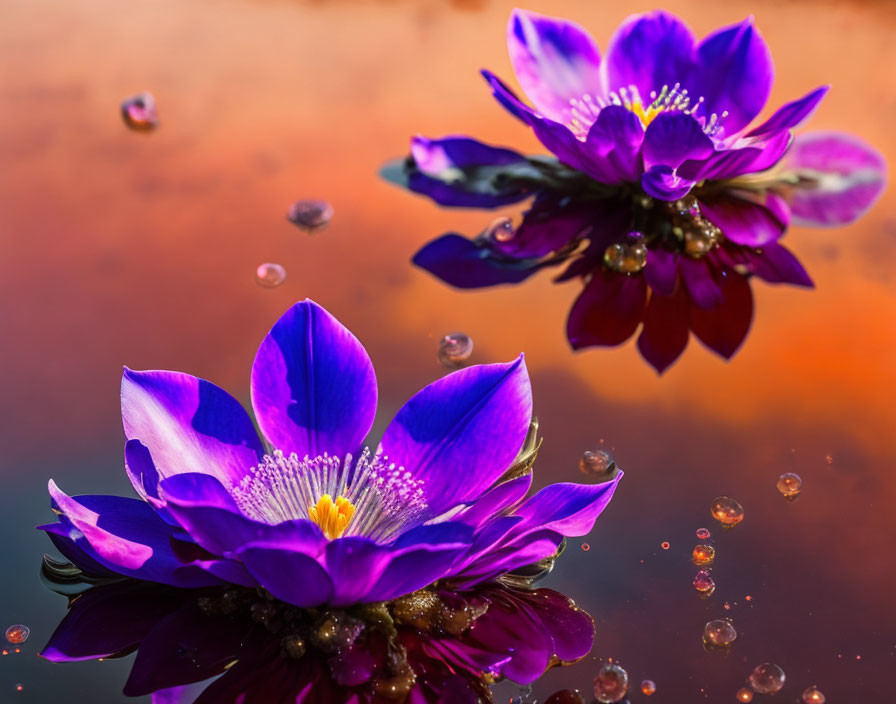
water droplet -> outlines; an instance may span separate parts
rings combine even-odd
[[[752,702],[754,696],[752,690],[745,687],[738,690],[736,695],[737,701],[740,702],[747,703]]]
[[[741,504],[734,499],[726,496],[720,496],[713,501],[711,507],[711,513],[714,518],[725,527],[731,527],[737,525],[743,520],[744,514],[744,510]]]
[[[628,687],[628,674],[623,668],[615,664],[603,664],[593,682],[595,699],[602,704],[611,704],[618,702],[624,698]]]
[[[20,692],[24,690],[24,685],[20,683],[15,686],[16,691]]]
[[[585,704],[584,699],[579,692],[567,689],[560,690],[551,695],[545,702],[545,704]]]
[[[489,224],[484,233],[486,237],[493,239],[498,242],[509,242],[514,236],[515,232],[512,220],[508,217],[498,217]]]
[[[737,638],[737,633],[733,625],[729,620],[723,619],[716,619],[708,622],[705,626],[703,635],[704,643],[710,646],[721,648],[729,648]]]
[[[130,129],[137,131],[152,131],[157,127],[159,122],[155,99],[149,92],[142,92],[123,101],[121,105],[122,116],[125,123]]]
[[[785,674],[780,667],[772,663],[764,663],[757,666],[750,675],[748,682],[750,686],[756,693],[765,694],[773,694],[781,690],[785,681]]]
[[[834,459],[833,455],[829,454],[827,454],[825,458],[825,460],[828,465],[832,465],[834,463]]]
[[[291,205],[287,213],[287,219],[297,226],[310,232],[322,229],[328,225],[334,214],[334,210],[331,204],[324,200],[312,199],[303,199],[295,202]]]
[[[618,243],[608,246],[604,253],[604,262],[609,268],[622,273],[631,274],[639,272],[645,268],[647,262],[648,250],[645,244],[641,242]]]
[[[644,695],[650,696],[656,692],[656,684],[651,680],[644,680],[641,684],[641,690]]]
[[[604,450],[587,450],[583,454],[579,462],[579,468],[585,474],[594,477],[606,478],[608,479],[615,475],[617,468],[612,455]]]
[[[664,550],[668,550],[670,547],[670,543],[667,541],[663,541],[661,544],[661,548]]]
[[[708,565],[713,563],[715,556],[715,550],[712,546],[704,544],[700,544],[695,546],[692,553],[692,560],[695,565]]]
[[[730,611],[731,607],[730,603],[726,601],[723,605],[724,610],[729,611]]]
[[[705,528],[699,528],[696,532],[697,538],[701,540],[707,540],[712,536],[709,530]]]
[[[286,278],[286,271],[284,267],[275,263],[263,263],[256,268],[256,282],[261,286],[265,288],[274,288],[283,284]]]
[[[710,572],[706,570],[699,570],[696,574],[693,580],[693,585],[696,590],[702,593],[711,593],[715,588],[715,584]]]
[[[802,693],[802,701],[806,704],[825,704],[826,698],[822,692],[814,686],[811,686]]]
[[[582,551],[586,552],[590,550],[590,544],[588,543],[582,543],[581,547]]]
[[[445,368],[452,369],[460,368],[467,359],[472,355],[473,349],[473,340],[466,334],[457,332],[446,335],[440,340],[438,352],[438,358],[440,362]]]
[[[16,624],[11,626],[6,630],[5,637],[11,643],[17,645],[25,642],[30,634],[30,628],[21,624]]]
[[[798,474],[792,473],[784,473],[779,478],[777,482],[777,489],[785,498],[792,498],[798,496],[801,490],[802,481]]]

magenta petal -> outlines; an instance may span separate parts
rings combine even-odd
[[[733,178],[740,175],[765,171],[779,162],[791,145],[792,135],[789,130],[782,130],[764,138],[745,140],[730,148],[715,152],[711,157],[702,162],[696,161],[685,162],[678,171],[681,175],[696,181],[708,179],[720,180]]]
[[[713,274],[708,258],[694,259],[687,257],[681,257],[680,269],[684,283],[684,287],[689,297],[697,308],[704,309],[710,309],[721,305],[723,298],[723,293]]]
[[[752,138],[770,135],[781,130],[792,130],[797,128],[810,117],[830,88],[830,86],[820,86],[801,98],[790,102],[782,106],[766,121],[745,135]]]
[[[226,392],[211,383],[187,374],[165,371],[150,371],[142,372],[124,369],[121,385],[121,406],[124,429],[128,440],[138,440],[148,449],[159,476],[164,478],[182,472],[195,472],[213,475],[228,485],[238,482],[259,460],[264,450],[248,415],[239,403]]]
[[[588,132],[585,144],[592,156],[591,174],[601,182],[611,184],[627,181],[637,181],[643,170],[640,153],[644,135],[644,130],[639,119],[634,113],[622,106],[616,105],[608,105],[601,110]]]
[[[259,583],[276,598],[303,608],[320,606],[328,602],[334,592],[334,585],[326,571],[315,558],[309,556],[278,544],[253,544],[239,550],[237,556]]]
[[[525,519],[523,526],[528,529],[533,528],[553,530],[565,536],[580,536],[589,533],[596,519],[609,503],[623,474],[620,470],[613,480],[599,484],[586,484],[558,483],[547,486],[524,503],[514,514]]]
[[[493,516],[505,510],[522,499],[527,493],[532,483],[532,473],[502,483],[491,489],[454,519],[472,526],[478,527]]]
[[[882,192],[886,183],[886,159],[866,142],[850,135],[836,132],[812,132],[797,136],[785,161],[786,169],[800,175],[803,180],[801,187],[794,190],[789,199],[795,222],[803,225],[834,226],[852,223],[870,209]]]
[[[489,85],[496,100],[511,114],[530,126],[537,117],[536,113],[529,106],[522,102],[512,90],[500,79],[488,70],[482,70],[481,72],[486,81]]]
[[[752,247],[759,247],[778,240],[784,233],[789,223],[789,215],[786,204],[779,197],[772,193],[766,194],[765,204],[739,197],[733,191],[712,199],[705,198],[700,201],[701,210],[707,219],[717,226],[728,240],[741,245]]]
[[[328,453],[339,457],[356,452],[372,426],[376,410],[377,392],[375,374],[367,353],[354,335],[323,308],[309,299],[291,307],[276,323],[259,348],[252,368],[252,402],[261,431],[274,446],[287,454],[294,452],[301,458],[307,455],[315,457]]]
[[[692,331],[706,346],[726,358],[730,358],[740,346],[748,333],[752,321],[753,305],[752,294],[747,278],[729,270],[722,270],[715,278],[723,299],[720,305],[710,309],[690,308],[690,323]]]
[[[614,346],[625,342],[637,329],[647,299],[647,288],[645,278],[639,275],[629,276],[606,270],[597,270],[573,305],[567,323],[567,336],[574,350],[596,345],[603,346]]]
[[[511,363],[474,366],[448,375],[420,391],[405,404],[385,431],[381,446],[390,460],[403,467],[424,483],[424,490],[429,513],[437,514],[452,506],[476,497],[495,482],[514,460],[527,434],[532,412],[531,388],[523,356]]]
[[[651,289],[663,296],[670,296],[676,291],[678,278],[678,264],[679,254],[661,249],[649,250],[647,264],[644,270],[644,274]]]
[[[523,10],[516,9],[512,13],[507,30],[508,51],[518,80],[524,91],[539,111],[551,119],[565,123],[569,121],[570,99],[580,99],[584,94],[602,95],[599,50],[591,37],[583,27],[569,20],[554,18]]]
[[[660,375],[682,354],[688,343],[689,334],[688,301],[682,290],[670,296],[653,293],[646,308],[643,327],[636,343],[641,354]]]
[[[814,287],[814,283],[798,259],[786,248],[782,245],[777,243],[769,243],[756,252],[748,251],[747,256],[751,272],[770,283],[783,283],[810,288]]]
[[[695,182],[680,176],[669,166],[658,165],[651,168],[641,176],[641,186],[648,195],[659,200],[668,201],[674,201],[687,195]]]
[[[678,111],[668,111],[660,114],[649,124],[645,132],[642,152],[645,167],[664,166],[676,168],[688,160],[696,160],[708,158],[714,153],[714,146],[712,141],[705,133],[699,122],[691,115]]]

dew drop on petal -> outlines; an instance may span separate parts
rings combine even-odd
[[[738,690],[736,696],[737,702],[747,703],[752,702],[754,696],[753,691],[745,687]]]
[[[585,704],[584,699],[579,692],[567,689],[563,689],[556,692],[546,699],[545,704]]]
[[[656,684],[651,680],[644,680],[641,684],[641,690],[644,695],[650,696],[656,692]]]
[[[149,92],[142,92],[123,101],[121,105],[122,118],[129,128],[136,131],[152,131],[157,127],[159,122],[155,99]]]
[[[729,527],[735,526],[743,520],[744,514],[743,506],[736,500],[726,496],[720,496],[713,501],[711,507],[711,513],[713,517],[724,526]]]
[[[473,340],[467,334],[457,332],[446,335],[440,340],[438,352],[438,359],[443,366],[449,369],[456,369],[462,366],[465,361],[472,355],[473,349]]]
[[[30,634],[30,628],[21,624],[16,624],[10,626],[6,631],[5,636],[9,643],[17,645],[25,642]]]
[[[713,563],[715,556],[715,549],[710,545],[700,544],[695,546],[692,553],[692,560],[695,565],[708,565]]]
[[[515,232],[512,220],[507,217],[499,217],[492,221],[486,229],[484,233],[486,237],[493,239],[498,242],[509,242],[513,237]]]
[[[715,588],[715,583],[709,571],[705,570],[699,570],[693,580],[693,585],[696,590],[702,593],[711,593]]]
[[[780,667],[772,663],[764,663],[757,666],[750,675],[748,682],[750,686],[756,693],[765,694],[773,694],[781,690],[785,681],[785,674]]]
[[[582,473],[592,477],[610,479],[615,473],[617,468],[614,460],[611,454],[604,450],[586,450],[579,461],[579,467]]]
[[[802,481],[798,474],[792,473],[784,473],[779,478],[777,482],[777,489],[783,496],[789,498],[797,496],[801,490]]]
[[[625,697],[628,686],[628,674],[621,666],[611,663],[602,665],[593,683],[595,699],[602,704],[612,704],[620,701]]]
[[[701,540],[707,540],[712,536],[709,530],[705,528],[699,528],[696,532],[697,538]]]
[[[322,229],[328,225],[334,214],[334,210],[331,204],[326,201],[317,199],[301,199],[291,205],[287,213],[287,219],[300,228],[312,232]]]
[[[645,268],[647,262],[648,252],[647,246],[641,242],[619,243],[609,245],[605,250],[603,259],[606,266],[615,271],[627,274],[633,274],[639,272]]]
[[[286,271],[284,267],[275,263],[263,263],[257,267],[255,274],[257,283],[264,288],[274,288],[283,284],[286,278]]]
[[[726,648],[732,645],[737,637],[737,633],[733,625],[729,620],[723,619],[716,619],[708,622],[705,626],[703,636],[704,642],[708,645],[721,648]]]
[[[826,698],[822,692],[814,686],[811,686],[802,693],[802,702],[805,704],[825,704]]]

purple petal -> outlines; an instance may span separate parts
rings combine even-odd
[[[747,278],[729,270],[723,270],[714,277],[722,296],[722,302],[714,308],[704,309],[692,306],[690,313],[690,323],[692,331],[706,346],[728,359],[737,351],[748,333],[752,320],[753,304],[751,291]]]
[[[601,182],[610,184],[637,181],[643,170],[641,159],[641,148],[645,133],[640,121],[634,113],[622,106],[608,105],[601,110],[588,132],[585,145],[592,154],[592,162],[597,162],[589,171]]]
[[[117,573],[106,568],[98,562],[70,537],[73,533],[71,524],[67,521],[65,526],[59,522],[37,526],[36,529],[45,532],[57,550],[69,561],[83,571],[91,575],[110,577],[117,577]],[[81,540],[79,542],[92,552],[89,543],[85,545],[85,541]],[[75,537],[80,535],[75,531]]]
[[[592,155],[588,146],[576,137],[566,125],[544,118],[534,118],[531,123],[536,136],[543,145],[563,163],[572,168],[592,176],[595,180],[602,181],[608,178],[608,165],[601,159]]]
[[[653,293],[645,311],[643,327],[637,341],[638,349],[642,355],[660,375],[673,363],[677,360],[687,346],[689,334],[688,301],[683,292],[679,291],[670,296]]]
[[[659,114],[648,126],[644,134],[643,151],[644,164],[648,168],[659,165],[676,168],[687,160],[696,160],[708,158],[714,151],[713,142],[704,132],[698,121],[688,114],[677,111],[671,111]]]
[[[536,260],[506,258],[498,256],[489,247],[455,234],[447,234],[428,243],[414,255],[413,263],[451,285],[463,289],[484,287],[507,283],[517,283],[526,279],[541,268]]]
[[[438,139],[431,139],[421,136],[415,136],[411,142],[411,154],[418,169],[431,176],[442,176],[454,169],[485,165],[498,166],[514,164],[525,161],[525,157],[517,152],[507,149],[490,146],[465,136],[451,136]]]
[[[555,531],[565,536],[581,536],[590,532],[596,519],[609,503],[624,472],[620,471],[614,479],[604,483],[588,485],[584,484],[560,483],[549,485],[537,493],[522,505],[514,514],[525,519],[522,525],[529,529],[546,529]]]
[[[664,85],[672,86],[685,80],[690,74],[694,61],[694,37],[691,31],[680,19],[665,11],[659,10],[631,16],[623,22],[614,34],[608,47],[603,69],[606,73],[608,89],[613,91],[635,85],[643,102],[648,101],[651,91],[659,92]]]
[[[522,356],[508,364],[477,365],[448,375],[420,391],[404,405],[386,430],[382,442],[383,449],[390,460],[404,467],[423,483],[429,514],[436,515],[452,506],[479,496],[501,476],[514,460],[526,436],[532,414],[531,388],[524,360]]]
[[[753,24],[753,19],[749,18],[742,23],[717,30],[702,40],[697,49],[697,64],[694,75],[688,82],[689,91],[694,98],[702,96],[705,101],[698,113],[702,115],[718,114],[724,135],[732,136],[751,122],[763,109],[770,93],[774,74],[774,68],[771,54],[765,42]],[[728,112],[727,116],[722,117],[722,112]]]
[[[679,254],[661,249],[654,249],[649,251],[647,262],[644,272],[648,284],[653,291],[663,296],[670,296],[677,290]]]
[[[648,195],[659,200],[672,201],[684,197],[696,182],[678,176],[670,166],[653,166],[641,176],[641,186]]]
[[[584,28],[574,22],[517,9],[512,13],[507,30],[508,51],[518,80],[524,91],[539,111],[551,119],[568,123],[571,99],[580,99],[584,94],[601,95],[603,91],[600,75],[600,53],[594,41]]]
[[[759,126],[747,133],[746,137],[761,137],[773,134],[781,130],[791,130],[797,128],[810,117],[830,88],[830,86],[821,86],[801,98],[790,102],[782,106],[767,120]]]
[[[160,476],[149,451],[139,440],[128,440],[125,447],[125,468],[129,478],[138,495],[145,499],[149,498],[158,499],[158,487]]]
[[[532,482],[532,475],[528,474],[523,476],[501,483],[486,493],[461,513],[454,519],[472,526],[478,527],[493,516],[506,510],[518,502],[527,494]]]
[[[865,142],[853,136],[836,132],[811,132],[797,137],[786,159],[786,169],[800,175],[802,182],[788,198],[796,222],[801,225],[834,226],[852,223],[869,210],[883,191],[886,181],[886,160],[882,155]]]
[[[424,545],[415,546],[396,551],[391,557],[390,562],[375,585],[367,594],[364,600],[365,602],[390,600],[425,587],[449,575],[452,567],[468,549],[470,545]]]
[[[287,454],[294,452],[300,457],[316,457],[327,453],[339,457],[357,450],[371,428],[376,411],[377,389],[373,367],[364,348],[354,335],[318,304],[307,300],[291,307],[277,322],[261,343],[252,368],[252,402],[261,431],[274,446]]]
[[[719,150],[704,161],[687,161],[677,171],[683,176],[696,181],[711,179],[719,180],[733,178],[742,174],[762,172],[774,166],[786,153],[792,141],[792,136],[790,130],[782,130],[762,138],[740,140],[731,148]]]
[[[567,322],[567,337],[574,350],[594,345],[613,346],[625,342],[636,330],[646,303],[647,291],[645,278],[639,275],[629,276],[606,270],[598,270],[574,303]]]
[[[701,309],[711,309],[723,304],[723,293],[712,272],[709,260],[705,257],[700,259],[693,259],[689,257],[682,257],[680,263],[680,269],[687,294],[695,306]]]
[[[532,592],[523,592],[521,598],[525,599],[549,632],[553,642],[553,653],[561,662],[573,662],[587,655],[591,650],[594,639],[594,622],[587,612],[579,608],[566,596],[550,589],[539,589]]]
[[[488,70],[480,71],[492,90],[493,95],[506,110],[526,124],[531,125],[536,114],[531,108],[520,100],[512,90],[500,79]]]
[[[511,238],[505,242],[494,241],[490,247],[504,255],[518,259],[526,259],[539,258],[563,248],[577,241],[590,226],[594,218],[595,210],[591,203],[564,203],[563,199],[552,195],[539,197],[525,214],[522,224],[518,227]]]
[[[371,679],[378,665],[378,661],[374,654],[362,646],[356,643],[349,648],[335,655],[328,660],[329,669],[334,681],[339,685],[347,687],[353,687],[362,685]]]
[[[237,552],[237,557],[258,581],[260,585],[266,589],[276,598],[303,608],[320,606],[328,602],[334,592],[334,585],[326,571],[315,558],[277,544],[254,544],[243,548]]]
[[[159,476],[164,478],[182,472],[198,472],[212,475],[228,485],[238,482],[259,460],[264,450],[248,415],[239,403],[223,390],[207,381],[182,373],[163,371],[135,372],[126,368],[122,376],[121,391],[122,416],[125,433],[129,440],[139,440],[148,450]]]
[[[759,247],[778,240],[784,233],[789,223],[789,215],[786,204],[780,197],[770,192],[766,194],[764,203],[755,202],[746,198],[741,198],[732,191],[711,199],[701,198],[700,205],[703,215],[720,229],[727,239],[738,244],[751,247]]]
[[[798,259],[786,248],[778,243],[768,243],[756,252],[751,251],[747,252],[750,269],[756,275],[770,283],[783,283],[810,288],[814,288],[814,283]]]
[[[218,584],[219,580],[198,569],[186,569],[171,548],[172,527],[163,521],[148,504],[140,500],[114,496],[80,496],[74,499],[65,494],[50,480],[49,492],[60,514],[60,521],[70,523],[72,529],[70,537],[88,556],[107,569],[122,575],[184,587],[194,587]]]

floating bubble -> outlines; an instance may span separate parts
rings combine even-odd
[[[331,204],[324,200],[312,199],[303,199],[295,202],[291,205],[287,213],[287,219],[297,226],[310,232],[322,229],[328,225],[334,214],[334,210]]]
[[[263,263],[256,268],[256,282],[261,286],[267,288],[274,288],[283,284],[286,279],[286,271],[284,267],[275,263]]]
[[[611,663],[602,665],[593,683],[595,699],[602,704],[612,704],[620,701],[625,697],[628,686],[628,674],[621,666]]]
[[[618,243],[608,246],[604,253],[604,262],[610,268],[621,273],[631,274],[636,273],[644,269],[647,262],[648,250],[645,244],[640,242],[632,243]]]
[[[692,560],[695,565],[708,565],[713,563],[715,556],[715,550],[712,546],[704,544],[700,544],[695,546],[692,553]]]
[[[15,686],[16,691],[20,692],[24,690],[24,685],[20,683]]]
[[[696,532],[696,537],[701,540],[707,540],[712,536],[709,530],[705,528],[699,528]]]
[[[611,478],[616,472],[617,468],[614,460],[611,454],[603,450],[586,450],[580,459],[579,464],[580,470],[585,474],[594,477],[601,477]]]
[[[588,543],[582,543],[581,547],[582,551],[586,552],[590,550],[590,544]]]
[[[155,99],[149,92],[142,92],[121,102],[122,117],[126,125],[131,129],[137,131],[152,131],[157,127],[159,122]]]
[[[729,648],[737,638],[737,633],[733,625],[729,620],[723,619],[716,619],[708,622],[705,626],[703,636],[704,643],[710,646],[721,648]]]
[[[771,663],[762,663],[756,667],[750,675],[748,680],[748,684],[756,693],[765,694],[773,694],[781,690],[785,681],[785,674],[781,668],[775,664]]]
[[[745,687],[739,690],[736,694],[737,701],[740,702],[747,703],[752,702],[754,696],[753,691]]]
[[[715,588],[715,583],[710,572],[706,570],[699,570],[693,580],[693,585],[696,590],[702,593],[711,593]]]
[[[735,526],[743,520],[744,514],[744,510],[742,505],[734,499],[726,496],[720,496],[713,501],[711,507],[711,513],[713,517],[724,526],[729,527]]]
[[[515,231],[512,220],[508,217],[499,217],[492,221],[486,229],[484,233],[486,237],[493,239],[498,242],[508,242],[514,237]]]
[[[814,686],[811,686],[802,693],[802,702],[805,704],[825,704],[826,698],[822,692]]]
[[[12,644],[17,645],[25,642],[30,634],[30,628],[21,624],[10,625],[6,631],[5,634],[6,639]]]
[[[661,549],[666,550],[668,550],[670,547],[670,543],[667,541],[663,541],[661,544]]]
[[[545,702],[545,704],[586,704],[582,695],[577,691],[565,689],[564,690],[560,690],[551,695]]]
[[[650,696],[656,692],[656,684],[651,680],[644,680],[641,684],[641,690],[644,695]]]
[[[777,482],[777,489],[785,498],[792,498],[798,496],[801,490],[802,481],[798,474],[792,473],[784,473],[779,478]]]
[[[465,361],[472,355],[473,349],[473,340],[467,334],[457,332],[446,335],[440,340],[438,352],[438,359],[443,366],[450,369],[456,369],[462,366]]]

